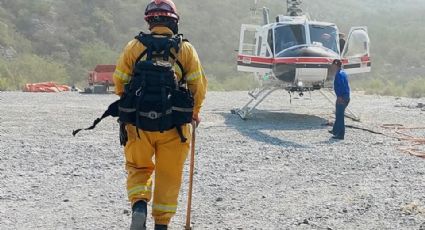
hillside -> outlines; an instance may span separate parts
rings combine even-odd
[[[20,0],[0,0],[0,90],[11,89],[18,89],[26,82],[54,80],[70,84],[83,84],[88,70],[98,63],[114,63],[125,43],[141,30],[146,30],[143,14],[145,4],[135,0],[91,0],[87,1],[43,0],[34,1]],[[425,95],[424,65],[425,51],[425,29],[422,24],[424,20],[425,2],[419,0],[397,1],[391,0],[375,1],[371,0],[323,1],[304,0],[303,7],[313,19],[336,22],[342,31],[348,32],[350,25],[368,25],[372,44],[373,72],[353,82],[355,88],[383,94],[406,95],[419,97]],[[240,23],[256,23],[261,21],[260,15],[253,16],[249,9],[254,7],[254,1],[243,0],[223,1],[208,0],[200,1],[191,1],[175,0],[181,15],[180,31],[196,46],[203,61],[213,89],[245,89],[252,86],[253,82],[240,79],[251,79],[247,76],[236,72],[234,51],[238,46]],[[256,8],[266,6],[272,9],[271,16],[285,11],[283,0],[260,0]]]

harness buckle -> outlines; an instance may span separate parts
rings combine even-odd
[[[154,62],[155,67],[156,66],[163,67],[172,67],[171,63],[168,61],[158,60]]]
[[[158,113],[154,111],[150,111],[151,112],[148,112],[147,116],[149,116],[147,117],[151,119],[155,119],[159,118],[160,113],[159,115]]]
[[[141,96],[142,91],[142,87],[141,87],[136,91],[135,95],[139,97],[140,96]]]

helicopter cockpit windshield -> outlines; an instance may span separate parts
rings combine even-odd
[[[284,25],[280,26],[275,27],[275,53],[277,54],[281,52],[282,51],[294,46],[307,44],[306,43],[305,29],[304,25]]]
[[[322,46],[332,50],[336,53],[339,53],[337,38],[337,30],[335,26],[310,25],[309,24],[310,35],[310,39],[312,44]]]

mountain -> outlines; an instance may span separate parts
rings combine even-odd
[[[56,80],[64,83],[84,85],[88,71],[99,63],[114,63],[125,44],[141,30],[148,30],[143,18],[144,7],[148,1],[124,0],[39,0],[35,1],[21,0],[0,0],[0,89],[18,89],[26,82]],[[358,89],[385,94],[425,96],[425,82],[423,78],[425,67],[422,61],[425,57],[425,47],[423,38],[425,34],[424,20],[425,2],[420,0],[397,1],[393,0],[349,0],[343,1],[331,0],[323,1],[303,0],[302,8],[315,20],[335,22],[342,31],[348,32],[350,27],[363,25],[368,26],[372,44],[373,72],[353,80],[353,86]],[[255,84],[247,75],[236,72],[235,60],[239,39],[240,24],[244,23],[261,24],[261,6],[270,7],[272,16],[285,12],[286,3],[282,0],[258,0],[256,7],[253,0],[229,0],[225,1],[207,0],[174,0],[181,16],[180,30],[195,46],[202,60],[209,78],[211,89],[246,89]],[[252,14],[251,8],[258,8],[257,14]]]

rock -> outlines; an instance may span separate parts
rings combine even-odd
[[[219,197],[216,199],[216,202],[220,202],[224,200],[223,198]]]

